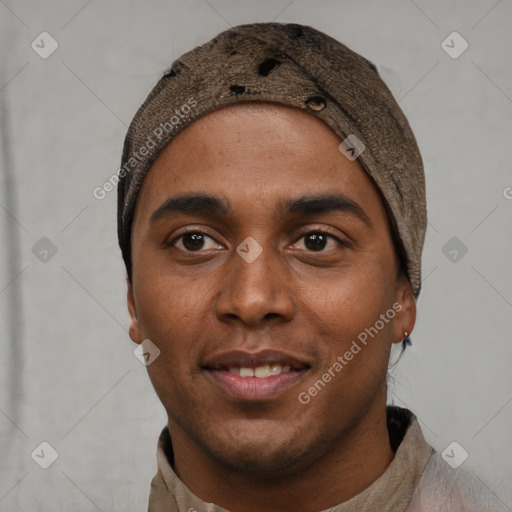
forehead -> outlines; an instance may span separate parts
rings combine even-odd
[[[136,215],[150,216],[152,210],[173,194],[193,192],[221,195],[233,204],[256,209],[292,197],[322,193],[341,193],[366,204],[366,208],[377,208],[382,215],[383,204],[371,179],[356,160],[351,162],[337,149],[342,139],[322,121],[309,113],[293,107],[274,104],[253,102],[233,105],[216,110],[196,120],[181,132],[164,148],[144,179],[137,201]]]
[[[308,162],[333,157],[324,150],[328,146],[337,146],[341,142],[336,134],[322,121],[311,114],[297,108],[275,104],[254,102],[230,105],[214,111],[196,120],[167,145],[155,163],[157,167],[161,163],[169,164],[173,159],[176,164],[185,158],[189,163],[205,163],[203,158],[207,157],[207,161],[221,166],[229,161],[244,161],[247,167],[250,157],[257,157],[250,167],[254,170],[263,163],[272,162],[276,165],[286,158],[290,161],[304,159]],[[194,147],[194,152],[186,155],[182,152]]]

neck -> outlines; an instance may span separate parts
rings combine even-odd
[[[289,471],[285,474],[258,477],[236,473],[217,463],[204,454],[175,423],[169,422],[174,446],[175,472],[181,480],[193,493],[204,501],[214,503],[233,512],[295,512],[299,502],[302,510],[322,510],[347,501],[361,492],[381,476],[395,457],[390,445],[386,421],[386,407],[385,402],[381,405],[370,410],[364,418],[332,446],[327,447],[324,453],[305,467]]]

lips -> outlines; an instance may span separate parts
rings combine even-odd
[[[271,350],[263,350],[253,353],[238,350],[234,351],[226,352],[208,359],[203,366],[209,369],[229,369],[230,367],[247,368],[255,368],[266,365],[276,364],[282,366],[290,366],[291,369],[300,370],[307,368],[308,364],[291,355],[279,351]]]
[[[307,362],[289,354],[273,350],[262,350],[256,353],[251,353],[243,351],[233,351],[222,353],[207,360],[203,366],[203,370],[212,381],[231,397],[241,400],[268,400],[276,398],[290,389],[303,379],[310,367]]]

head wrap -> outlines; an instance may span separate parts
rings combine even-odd
[[[131,228],[138,193],[144,178],[157,156],[170,140],[196,119],[223,106],[240,102],[265,101],[295,107],[308,112],[325,122],[342,140],[339,151],[351,160],[357,158],[364,170],[369,174],[380,193],[388,213],[397,252],[404,262],[415,296],[419,294],[421,286],[421,257],[427,221],[424,171],[421,157],[414,135],[404,114],[372,63],[333,38],[309,26],[275,23],[255,23],[234,27],[219,34],[208,42],[186,53],[173,62],[171,69],[159,80],[133,118],[125,140],[121,166],[118,172],[118,238],[128,273],[131,278]]]

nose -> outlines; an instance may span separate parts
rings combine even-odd
[[[220,321],[231,323],[242,323],[251,328],[255,328],[269,322],[289,322],[295,314],[295,305],[290,283],[286,279],[286,273],[283,268],[283,262],[279,260],[279,256],[274,254],[271,249],[264,249],[260,255],[253,261],[247,262],[238,253],[234,253],[227,264],[224,276],[221,281],[221,289],[215,305],[217,317]]]

